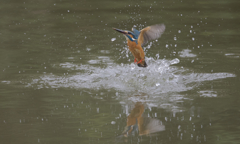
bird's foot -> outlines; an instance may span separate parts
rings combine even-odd
[[[138,60],[134,59],[134,63],[137,63],[137,61]]]
[[[141,60],[137,62],[137,64],[141,63],[143,59],[141,59]]]

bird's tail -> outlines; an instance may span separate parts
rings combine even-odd
[[[140,67],[147,67],[147,65],[145,61],[141,61],[143,62],[136,64]]]

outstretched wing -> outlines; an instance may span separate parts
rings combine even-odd
[[[157,39],[162,35],[165,30],[165,25],[163,24],[159,24],[155,25],[149,26],[141,30],[140,34],[138,38],[138,43],[142,45],[141,46],[145,45],[148,41]]]

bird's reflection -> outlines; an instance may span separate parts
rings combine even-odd
[[[165,126],[164,125],[163,126],[161,121],[155,118],[148,117],[143,114],[144,112],[144,106],[142,103],[138,102],[135,105],[135,106],[128,117],[127,118],[127,125],[122,133],[119,137],[126,137],[137,134],[141,136],[144,135],[150,135],[157,132],[163,131],[165,130]]]

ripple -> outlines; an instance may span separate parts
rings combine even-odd
[[[188,49],[184,49],[183,51],[179,52],[179,56],[182,57],[195,57],[198,56],[192,53],[189,53],[192,51]]]
[[[226,53],[225,56],[231,58],[240,58],[240,54],[234,53]]]
[[[217,92],[215,91],[205,90],[207,91],[199,91],[200,96],[203,97],[217,97]]]

